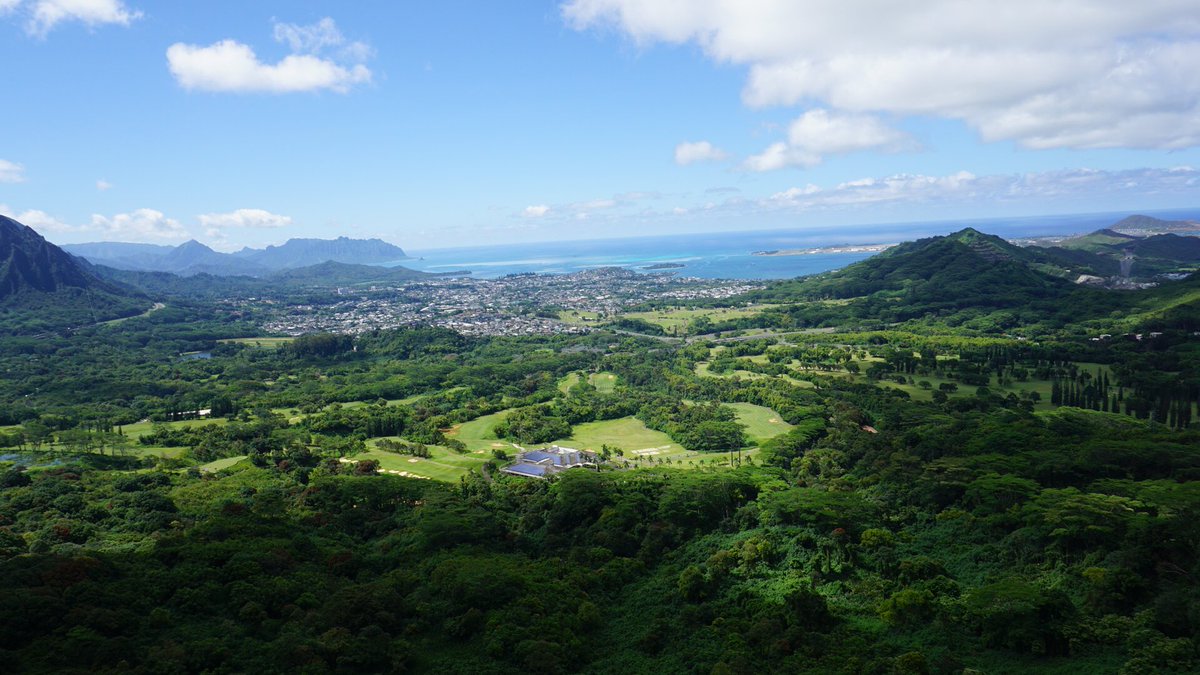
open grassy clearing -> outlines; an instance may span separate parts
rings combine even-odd
[[[588,383],[595,387],[599,393],[607,394],[612,393],[620,379],[616,374],[609,372],[590,373],[587,377]],[[579,372],[572,372],[563,377],[558,384],[558,389],[566,394],[573,387],[581,382],[583,374]]]
[[[793,425],[783,421],[773,409],[748,403],[732,403],[725,405],[736,412],[739,422],[746,425],[746,433],[752,443],[756,445],[766,441],[791,429]]]
[[[156,423],[145,421],[120,427],[121,431],[130,439],[134,441],[151,432],[156,424],[164,426],[170,429],[187,428],[192,428],[215,425],[221,425],[227,423],[226,418],[204,418],[200,419]]]
[[[473,420],[454,426],[446,433],[447,437],[456,439],[464,443],[470,452],[489,457],[492,449],[504,449],[511,452],[513,448],[512,444],[497,437],[492,429],[509,414],[511,410],[504,410],[488,415],[482,416]]]
[[[276,349],[285,344],[292,342],[296,338],[292,337],[250,337],[248,338],[235,338],[218,340],[219,343],[227,343],[242,344],[254,347],[268,349]]]
[[[459,454],[442,446],[428,446],[432,456],[428,458],[420,458],[377,450],[378,439],[373,439],[367,442],[368,452],[353,456],[352,460],[372,459],[379,462],[381,472],[412,477],[419,477],[448,482],[455,482],[462,476],[476,469],[492,458],[491,452]],[[514,452],[510,446],[507,451]]]
[[[631,312],[623,314],[623,318],[638,319],[661,326],[667,334],[684,333],[692,322],[706,316],[712,323],[720,323],[725,321],[754,316],[775,305],[763,304],[740,308],[677,308],[661,310],[638,312]]]
[[[642,466],[655,466],[668,463],[677,466],[697,468],[703,465],[716,465],[729,461],[726,453],[701,453],[688,451],[676,443],[666,434],[646,427],[644,423],[632,416],[618,419],[584,423],[575,426],[571,437],[554,441],[556,445],[599,452],[604,444],[615,450],[610,462],[614,465],[621,467],[627,462],[631,467]],[[757,448],[742,452],[743,458],[757,456]],[[624,456],[616,454],[616,449],[620,449]]]
[[[595,325],[607,320],[598,313],[594,312],[571,310],[564,310],[559,312],[559,319],[564,322],[576,325]]]
[[[244,454],[240,456],[236,456],[218,459],[208,463],[202,464],[197,467],[200,471],[210,473],[216,472],[231,467],[247,458]]]
[[[618,376],[610,372],[600,372],[589,375],[588,381],[596,388],[599,393],[612,393],[618,382]]]
[[[569,373],[559,380],[558,385],[558,389],[565,394],[573,387],[581,381],[581,375],[577,372]]]
[[[907,392],[913,400],[926,401],[932,400],[933,394],[944,383],[956,384],[959,389],[955,392],[949,392],[949,397],[973,396],[978,387],[964,384],[952,378],[929,375],[911,375],[912,383],[901,383],[888,379],[879,380],[874,384]],[[989,379],[988,388],[994,392],[1003,395],[1014,392],[1018,395],[1026,391],[1039,393],[1040,399],[1035,405],[1035,410],[1052,410],[1055,406],[1051,403],[1052,381],[1033,379],[1026,381],[1014,381],[1006,386],[999,385],[997,377],[993,374]],[[1115,387],[1115,378],[1107,365],[1094,363],[1080,362],[1076,366],[1082,371],[1094,374],[1098,372],[1108,375]],[[872,382],[863,373],[852,375],[845,371],[833,374],[852,378],[864,382]],[[923,381],[928,381],[931,386],[927,389],[918,384]],[[869,364],[864,361],[858,361],[864,371]]]

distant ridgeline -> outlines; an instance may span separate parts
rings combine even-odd
[[[1146,216],[1130,216],[1107,228],[1085,235],[1050,242],[1034,241],[1045,246],[1047,254],[1074,268],[1076,272],[1102,277],[1116,277],[1150,280],[1157,276],[1193,270],[1200,261],[1200,237],[1185,235],[1200,233],[1200,224],[1188,221],[1165,221]]]
[[[402,248],[378,239],[363,240],[341,237],[332,240],[314,239],[290,239],[285,244],[261,249],[244,248],[236,253],[220,253],[194,240],[174,247],[157,245],[105,242],[64,245],[63,249],[96,264],[123,270],[169,272],[185,276],[204,273],[220,276],[238,275],[265,276],[273,272],[304,267],[331,261],[344,263],[367,264],[393,262],[408,258]]]
[[[0,216],[0,333],[29,333],[88,325],[107,320],[138,314],[150,307],[152,302],[141,294],[99,277],[87,263],[73,257],[47,241],[32,229],[10,218]]]
[[[32,229],[12,219],[0,216],[0,334],[36,335],[43,332],[69,330],[109,320],[137,315],[151,308],[155,301],[198,300],[267,293],[283,294],[367,284],[395,284],[445,275],[423,273],[399,266],[385,267],[361,263],[388,262],[406,258],[403,249],[377,239],[357,240],[342,237],[334,240],[296,239],[263,250],[246,249],[234,254],[219,253],[194,240],[175,247],[113,242],[55,246]]]

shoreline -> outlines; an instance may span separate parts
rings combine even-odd
[[[823,254],[868,253],[875,253],[883,251],[898,245],[897,243],[887,243],[885,244],[849,245],[809,248],[754,251],[750,255],[757,256],[770,257]]]

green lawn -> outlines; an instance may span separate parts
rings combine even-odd
[[[372,459],[379,461],[381,472],[411,477],[425,478],[448,482],[456,482],[462,476],[471,471],[476,469],[492,457],[490,451],[474,452],[459,454],[441,446],[428,446],[432,454],[431,458],[420,458],[386,452],[376,449],[377,438],[368,441],[368,452],[354,456],[353,460]]]
[[[620,379],[616,374],[609,372],[601,372],[588,375],[588,383],[595,387],[599,393],[612,393]],[[577,372],[572,372],[563,377],[558,384],[559,391],[566,393],[581,381],[581,373]]]
[[[773,305],[755,305],[750,307],[738,308],[679,308],[640,312],[632,312],[621,315],[625,318],[639,319],[661,326],[667,334],[684,333],[691,322],[701,317],[707,317],[714,323],[720,323],[725,321],[757,315]]]
[[[570,389],[579,383],[581,378],[580,373],[576,372],[571,372],[559,380],[558,385],[558,389],[564,394],[568,393]]]
[[[446,433],[447,437],[456,439],[464,443],[471,452],[490,458],[491,449],[498,448],[511,452],[513,448],[511,444],[496,437],[492,430],[494,426],[504,419],[511,411],[505,410],[484,416],[456,426]]]
[[[616,374],[609,372],[592,373],[589,377],[589,383],[595,387],[599,393],[612,393],[619,380]]]
[[[216,472],[231,467],[241,461],[246,459],[245,455],[237,456],[219,459],[199,466],[198,469],[203,472]]]
[[[747,403],[734,403],[725,405],[736,412],[739,421],[747,426],[746,433],[752,444],[759,444],[791,429],[793,425],[783,421],[775,411],[770,408]]]
[[[228,421],[224,418],[206,418],[200,419],[158,423],[170,428],[190,428],[224,424]],[[134,424],[125,425],[119,428],[130,440],[135,441],[142,436],[151,432],[155,423],[151,422],[139,422]]]
[[[715,465],[728,461],[728,455],[722,454],[689,452],[680,446],[664,433],[647,428],[641,421],[632,416],[618,419],[584,423],[575,426],[571,437],[554,441],[555,445],[599,452],[605,443],[612,448],[618,448],[625,454],[613,456],[610,461],[615,466],[624,467],[627,462],[630,467],[656,466],[666,464],[688,468],[699,468],[702,463]],[[757,451],[743,452],[743,457],[753,456]]]
[[[761,373],[738,369],[733,370],[726,373],[714,373],[710,371],[708,362],[697,362],[694,368],[694,372],[699,376],[704,377],[710,377],[727,379],[737,377],[747,380],[770,378],[772,376]]]

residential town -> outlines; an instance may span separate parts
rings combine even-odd
[[[253,302],[258,309],[270,308],[260,323],[268,332],[291,335],[319,332],[357,333],[418,324],[444,327],[473,336],[575,334],[589,331],[585,322],[568,322],[559,318],[560,312],[599,321],[646,302],[656,300],[724,299],[762,287],[761,281],[700,279],[660,273],[641,273],[621,268],[605,267],[568,274],[517,274],[496,279],[436,278],[389,286],[338,288],[328,304],[315,302],[299,304]],[[229,301],[236,306],[249,306],[250,299]]]

